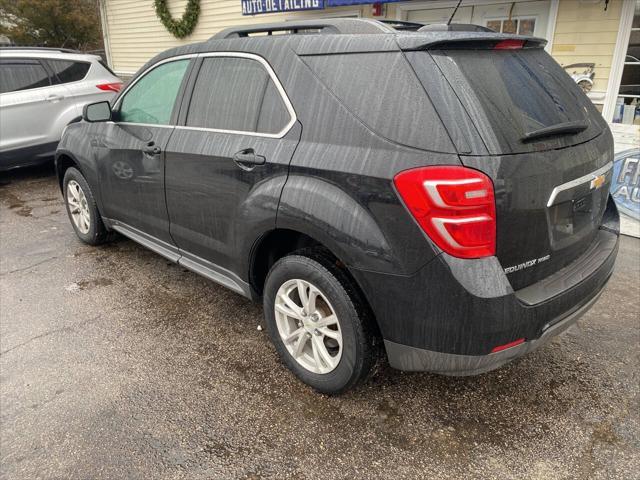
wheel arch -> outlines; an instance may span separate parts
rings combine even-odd
[[[65,173],[67,169],[72,167],[78,169],[85,177],[85,175],[76,157],[72,153],[67,150],[60,150],[60,149],[56,152],[55,159],[55,168],[59,186],[62,193],[63,191],[63,182]]]
[[[279,259],[298,251],[312,249],[319,250],[346,274],[364,300],[366,299],[360,286],[349,270],[349,269],[335,249],[333,245],[329,245],[315,238],[307,233],[296,230],[284,228],[275,228],[263,234],[255,243],[250,254],[249,272],[248,276],[253,295],[258,299],[262,296],[265,280],[270,269]]]

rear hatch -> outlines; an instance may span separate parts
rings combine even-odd
[[[514,289],[520,289],[549,275],[569,264],[586,250],[597,232],[606,206],[613,154],[612,139],[605,122],[589,100],[556,62],[544,51],[540,42],[518,38],[499,38],[476,41],[442,42],[405,53],[457,146],[463,165],[483,171],[494,180],[497,215],[497,256],[508,275]],[[433,80],[438,75],[445,81]]]

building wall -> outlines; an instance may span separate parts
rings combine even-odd
[[[156,54],[170,47],[205,40],[220,30],[229,26],[325,16],[352,15],[366,17],[371,16],[371,5],[336,8],[314,11],[251,16],[241,16],[241,0],[201,0],[201,12],[199,21],[192,35],[182,41],[173,37],[160,22],[155,13],[152,0],[101,0],[108,33],[110,60],[115,71],[125,77],[132,75],[139,67]],[[604,11],[604,0],[598,1],[560,0],[553,43],[552,55],[562,65],[581,62],[596,63],[595,85],[590,96],[595,103],[603,103],[618,31],[623,0],[610,0],[607,11]],[[174,18],[180,18],[188,0],[169,0],[168,4]],[[386,18],[396,19],[396,4],[386,4]]]
[[[623,0],[610,0],[607,10],[604,12],[604,0],[597,3],[582,2],[575,0],[560,0],[552,51],[553,56],[562,66],[574,63],[596,63],[595,71],[594,86],[590,96],[595,103],[602,103],[606,92],[611,68],[614,50],[620,25],[620,18]]]
[[[271,14],[242,17],[240,0],[201,0],[201,11],[198,23],[193,33],[185,39],[179,40],[172,36],[161,23],[155,13],[152,0],[102,0],[102,11],[106,18],[105,27],[108,31],[110,59],[113,68],[119,75],[128,76],[136,72],[139,67],[156,54],[175,46],[206,40],[222,29],[236,25],[282,21],[287,19],[351,14],[364,15],[369,13],[371,7],[343,7],[317,11]],[[168,0],[168,6],[174,18],[180,18],[188,0]]]

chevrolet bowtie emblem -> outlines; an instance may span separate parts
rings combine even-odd
[[[606,180],[606,176],[604,175],[599,175],[591,180],[590,187],[590,189],[596,189],[600,188],[604,184]]]

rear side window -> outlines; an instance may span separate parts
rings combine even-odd
[[[78,62],[63,60],[58,60],[46,59],[51,68],[59,79],[60,83],[67,83],[79,81],[85,78],[90,67],[90,64],[85,62]]]
[[[375,52],[350,54],[306,56],[302,59],[338,99],[349,110],[371,129],[379,135],[400,144],[438,152],[450,152],[455,153],[455,149],[427,94],[410,66],[401,52]]]
[[[119,120],[123,122],[149,124],[169,124],[177,95],[190,60],[178,60],[162,64],[147,73],[137,81],[124,95],[119,111]]]
[[[551,57],[541,49],[497,50],[463,50],[451,49],[432,52],[433,57],[459,98],[491,153],[515,153],[535,151],[547,148],[560,148],[587,141],[601,132],[602,128],[598,120],[599,115],[592,104],[571,79]],[[556,126],[569,122],[576,122],[587,125],[587,129],[579,133],[542,138],[538,141],[524,141],[526,135],[548,127]],[[407,55],[411,62],[419,62],[427,52],[411,52]]]
[[[206,57],[203,61],[195,84],[186,119],[186,126],[252,133],[277,134],[285,128],[291,118],[283,100],[268,72],[260,62],[252,59],[231,57]]]
[[[0,59],[0,93],[4,93],[27,90],[41,87],[50,86],[50,81],[49,77],[43,66],[37,61],[32,60],[6,59]]]

